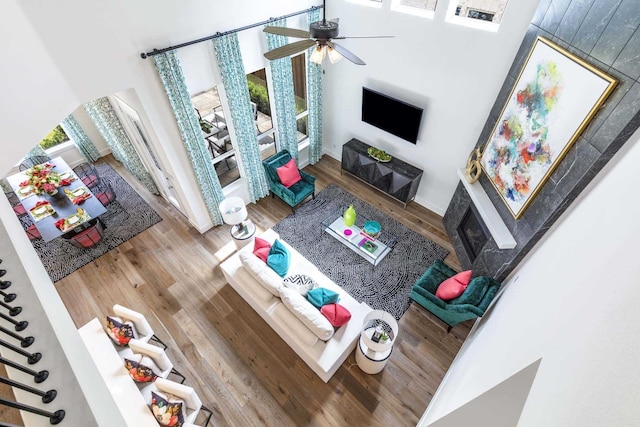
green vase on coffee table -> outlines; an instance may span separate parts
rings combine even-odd
[[[356,221],[356,212],[352,205],[350,205],[344,212],[343,216],[344,222],[346,226],[350,227],[354,225]]]

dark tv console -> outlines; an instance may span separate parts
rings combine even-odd
[[[356,139],[352,139],[343,145],[341,171],[345,171],[368,184],[387,194],[393,198],[403,203],[404,209],[410,201],[414,199],[422,176],[424,171],[394,157],[390,162],[379,162],[368,155],[367,150],[371,146]]]

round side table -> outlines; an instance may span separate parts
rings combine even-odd
[[[390,314],[381,310],[374,310],[366,316],[364,320],[360,338],[356,350],[356,361],[360,369],[364,372],[370,374],[375,374],[380,372],[385,366],[393,350],[393,344],[398,334],[398,325],[394,317]],[[383,339],[386,333],[387,339]],[[384,332],[381,337],[380,332]]]
[[[256,226],[250,221],[246,221],[246,233],[245,228],[241,225],[235,225],[231,227],[230,233],[234,240],[235,245],[238,250],[247,245],[253,238],[255,234],[256,230]]]

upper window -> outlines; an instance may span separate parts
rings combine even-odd
[[[43,140],[39,142],[40,147],[46,150],[66,142],[70,140],[65,132],[60,125],[57,125]]]
[[[391,10],[422,16],[433,17],[437,2],[437,0],[392,0],[391,6]]]
[[[449,9],[447,15],[447,21],[482,29],[493,31],[497,31],[506,7],[508,0],[456,0],[450,2]]]

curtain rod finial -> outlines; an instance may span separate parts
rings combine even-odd
[[[147,54],[145,53],[141,53],[140,55],[142,59],[146,59],[147,58]]]

